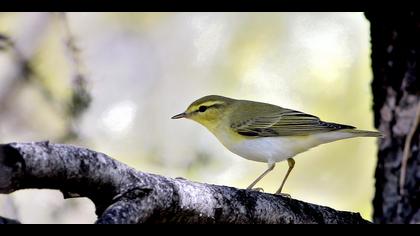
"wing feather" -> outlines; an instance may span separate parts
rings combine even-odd
[[[342,129],[353,129],[356,127],[321,121],[318,117],[301,112],[293,110],[278,107],[277,111],[261,112],[256,116],[241,120],[241,121],[232,123],[231,128],[239,134],[246,136],[265,137],[288,136],[303,136],[323,132],[327,132]]]

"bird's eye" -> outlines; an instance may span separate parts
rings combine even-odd
[[[207,108],[206,106],[200,106],[198,110],[200,111],[198,112],[204,112],[208,109]]]

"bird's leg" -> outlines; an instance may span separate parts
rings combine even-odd
[[[289,167],[289,168],[284,178],[280,187],[275,194],[280,195],[281,195],[281,192],[284,185],[287,179],[295,164],[295,162],[293,158],[291,158],[287,159],[287,160]],[[290,195],[289,196],[290,198]]]
[[[275,165],[275,163],[269,163],[268,165],[268,169],[264,171],[261,175],[248,186],[247,189],[252,189],[255,185],[256,184],[267,174],[274,169]],[[256,188],[258,189],[254,189],[258,191],[262,190],[262,188]]]

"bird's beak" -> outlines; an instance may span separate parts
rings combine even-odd
[[[184,112],[179,114],[178,114],[170,118],[173,119],[177,119],[184,118],[188,115]]]

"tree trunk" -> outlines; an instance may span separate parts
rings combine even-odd
[[[379,13],[367,12],[366,16],[371,24],[372,63],[373,75],[372,89],[373,93],[373,107],[375,118],[375,126],[385,134],[385,138],[380,141],[377,166],[375,175],[376,181],[376,191],[373,201],[374,212],[373,219],[375,223],[420,223],[420,154],[419,149],[420,143],[418,126],[420,114],[418,67],[420,56],[420,23],[419,14],[414,12],[396,13]]]

